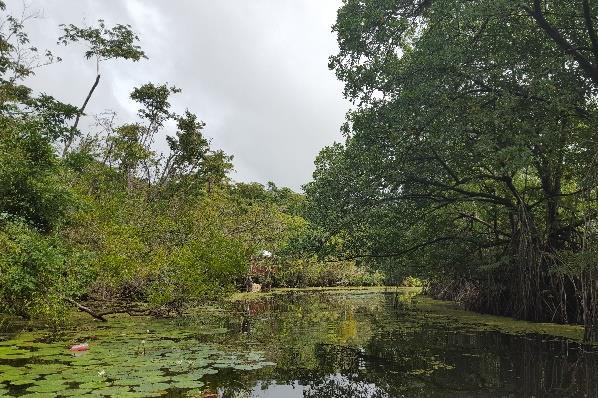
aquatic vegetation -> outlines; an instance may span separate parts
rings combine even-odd
[[[0,336],[0,396],[37,397],[111,396],[126,397],[201,397],[205,394],[226,397],[260,397],[267,396],[335,398],[347,393],[356,398],[396,398],[406,396],[517,396],[516,392],[523,389],[536,396],[559,397],[559,391],[568,387],[572,397],[595,396],[598,391],[598,356],[592,348],[558,337],[558,333],[540,335],[542,328],[551,329],[541,325],[533,332],[525,322],[512,322],[510,331],[500,329],[496,317],[488,319],[417,295],[412,289],[393,290],[375,289],[344,289],[279,291],[246,300],[229,302],[220,308],[196,309],[192,316],[167,320],[142,317],[112,317],[109,323],[88,323],[58,334],[51,331],[26,332]],[[71,345],[89,343],[89,351],[69,352]],[[584,383],[571,384],[573,374]],[[562,369],[558,375],[547,371],[554,368]],[[540,377],[546,378],[546,385],[535,382]]]
[[[189,329],[180,331],[167,322],[144,320],[125,321],[113,320],[109,326],[97,328],[92,336],[76,331],[60,337],[58,341],[44,342],[49,336],[42,334],[28,333],[0,343],[0,393],[10,393],[26,397],[60,396],[65,397],[87,394],[97,396],[125,396],[136,397],[159,396],[169,391],[176,390],[186,392],[199,389],[205,385],[201,380],[205,375],[217,373],[219,369],[255,370],[275,363],[266,361],[262,352],[253,351],[239,352],[211,343],[201,343],[194,337],[198,331]],[[89,350],[80,354],[69,351],[70,341],[89,341]],[[213,334],[223,334],[222,328],[215,328]],[[199,330],[201,335],[210,335],[210,330]]]
[[[461,324],[479,330],[499,331],[514,334],[537,334],[562,337],[576,341],[583,342],[583,326],[579,325],[571,324],[539,323],[517,320],[512,318],[478,313],[461,309],[453,302],[432,299],[427,297],[420,296],[416,300],[415,307],[421,311],[423,311],[428,318],[436,317],[439,321],[443,320],[452,324]]]

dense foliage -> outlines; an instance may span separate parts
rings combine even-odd
[[[344,239],[336,254],[345,258],[359,258],[373,266],[399,270],[429,279],[432,294],[459,300],[471,308],[533,320],[586,323],[588,338],[596,338],[598,305],[595,281],[598,270],[598,179],[597,101],[598,42],[595,30],[598,8],[590,1],[463,1],[345,0],[335,27],[341,51],[330,59],[330,65],[345,84],[345,95],[357,104],[345,127],[346,141],[324,149],[317,158],[314,180],[306,186],[310,208],[310,220],[325,230],[324,249],[330,240]]]
[[[172,85],[149,83],[133,88],[129,99],[138,105],[138,119],[120,123],[116,114],[86,115],[85,111],[100,81],[100,64],[112,60],[140,61],[147,58],[130,25],[109,26],[101,19],[96,27],[61,26],[65,33],[59,39],[59,45],[83,45],[85,58],[95,60],[98,74],[81,106],[66,104],[49,95],[36,93],[25,84],[36,68],[61,61],[50,52],[42,53],[30,43],[23,20],[4,14],[0,34],[0,311],[26,317],[37,317],[57,322],[74,306],[102,319],[109,312],[176,314],[190,306],[256,282],[269,286],[292,286],[381,283],[381,275],[363,271],[350,261],[325,263],[306,251],[304,242],[311,229],[302,215],[304,198],[288,188],[231,182],[232,157],[214,147],[204,133],[205,124],[190,109],[180,113],[171,106],[171,98],[182,90]],[[168,150],[161,154],[154,143],[158,136],[166,137]],[[274,255],[263,257],[263,251]]]

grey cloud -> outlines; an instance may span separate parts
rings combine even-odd
[[[327,68],[328,56],[336,51],[335,39],[331,29],[340,0],[186,0],[129,0],[125,1],[109,0],[36,0],[29,3],[31,8],[44,9],[45,19],[30,24],[35,39],[50,47],[54,46],[59,23],[91,23],[101,17],[109,23],[130,23],[140,35],[150,60],[134,64],[118,62],[103,65],[103,82],[89,109],[95,113],[107,108],[118,111],[123,121],[134,117],[135,108],[126,97],[133,86],[149,81],[173,83],[184,90],[173,103],[179,112],[187,108],[199,115],[207,123],[206,134],[213,138],[213,145],[235,155],[236,179],[242,181],[274,182],[297,189],[310,179],[314,158],[320,148],[340,138],[339,128],[349,104],[342,98],[342,86]],[[60,48],[66,62],[39,71],[32,84],[40,90],[55,93],[64,100],[79,104],[93,80],[95,67],[84,60],[76,48]],[[19,9],[21,1],[8,1],[11,9]],[[156,143],[161,150],[164,146],[163,139]]]

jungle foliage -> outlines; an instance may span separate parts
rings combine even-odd
[[[598,4],[592,1],[436,0],[345,0],[334,28],[338,37],[339,53],[330,58],[330,66],[345,84],[345,95],[356,104],[344,127],[345,141],[323,149],[317,159],[313,182],[306,185],[310,221],[323,233],[320,249],[335,252],[338,258],[357,259],[371,266],[428,279],[428,290],[436,296],[458,300],[468,308],[530,320],[586,324],[586,338],[595,340],[598,335],[598,188],[598,108],[598,38],[596,31]]]
[[[188,109],[181,112],[172,106],[172,97],[182,90],[172,85],[149,82],[131,90],[130,98],[139,108],[137,119],[123,122],[112,111],[97,115],[84,113],[100,81],[100,65],[115,61],[142,62],[147,58],[133,29],[127,25],[109,26],[102,20],[90,28],[64,24],[57,44],[82,46],[84,58],[96,62],[97,76],[81,105],[66,104],[48,94],[35,93],[26,83],[36,69],[61,60],[50,52],[43,52],[30,43],[24,19],[6,15],[4,4],[0,2],[3,15],[0,33],[0,312],[57,323],[75,306],[101,319],[113,312],[148,313],[159,315],[179,314],[189,307],[243,287],[248,278],[271,285],[285,286],[359,283],[371,273],[358,269],[353,262],[325,263],[326,267],[314,256],[305,261],[301,243],[310,229],[302,214],[304,196],[271,183],[266,187],[256,183],[235,183],[228,177],[233,168],[232,157],[214,146],[204,132],[205,123]],[[166,137],[168,150],[161,154],[154,143],[159,136]],[[264,249],[275,255],[265,260],[259,255]]]

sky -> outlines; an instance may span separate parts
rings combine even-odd
[[[39,17],[28,21],[26,25],[35,46],[53,51],[64,59],[61,63],[38,69],[28,83],[36,90],[50,94],[65,102],[80,106],[95,78],[95,63],[85,60],[82,46],[57,47],[56,41],[60,34],[59,24],[70,23],[81,26],[93,26],[100,17],[110,26],[117,23],[130,24],[142,40],[140,44],[150,59],[135,63],[117,60],[101,64],[101,82],[86,110],[91,115],[109,110],[116,111],[120,122],[135,120],[137,107],[129,98],[132,88],[148,82],[168,83],[184,90],[172,99],[173,111],[181,113],[188,109],[206,122],[205,135],[211,138],[213,147],[234,155],[235,171],[231,178],[236,181],[274,182],[297,190],[312,177],[314,159],[321,148],[341,139],[340,128],[350,104],[342,97],[343,86],[328,68],[328,57],[337,51],[336,40],[331,28],[342,0],[26,0],[27,11],[38,13]],[[10,13],[22,12],[24,0],[7,0]],[[163,135],[156,140],[156,151],[167,151]],[[89,117],[80,123],[80,127],[92,126],[93,118]],[[163,134],[175,134],[172,128]]]

